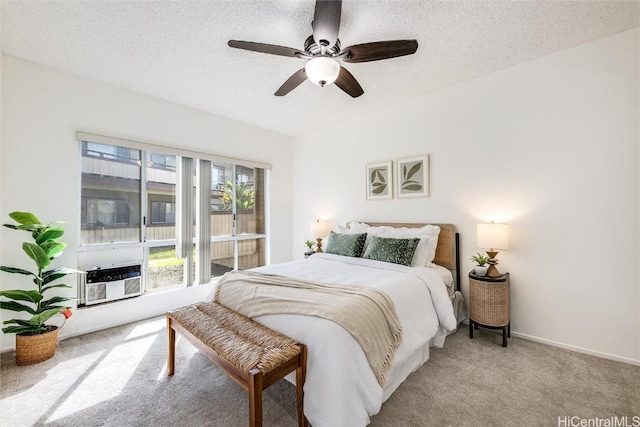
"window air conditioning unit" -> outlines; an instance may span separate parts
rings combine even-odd
[[[138,296],[142,294],[141,267],[142,263],[139,262],[134,264],[103,266],[87,269],[84,278],[84,294],[81,299],[85,305],[91,305]]]

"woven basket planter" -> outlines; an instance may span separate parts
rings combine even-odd
[[[51,358],[55,353],[57,344],[59,327],[53,326],[51,332],[35,335],[16,335],[16,364],[20,366],[36,364]]]

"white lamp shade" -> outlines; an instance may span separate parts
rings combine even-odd
[[[305,67],[305,71],[308,79],[315,84],[321,86],[331,85],[338,77],[340,70],[340,66],[336,60],[328,57],[317,57],[308,61]]]
[[[310,230],[313,238],[324,238],[329,234],[330,230],[330,225],[326,222],[318,220],[310,223]]]
[[[479,248],[496,249],[508,249],[508,225],[506,224],[488,223],[490,224],[477,224],[477,244]]]

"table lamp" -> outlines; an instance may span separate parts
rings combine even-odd
[[[508,249],[508,228],[507,224],[499,224],[492,222],[488,224],[477,224],[477,243],[478,247],[486,249],[486,252],[489,257],[489,267],[485,276],[492,277],[498,277],[501,275],[496,266],[499,263],[495,256],[499,253],[495,249]]]
[[[320,253],[324,251],[322,251],[322,238],[328,235],[330,231],[330,226],[327,222],[316,220],[310,224],[310,230],[312,235],[316,240],[316,252]]]

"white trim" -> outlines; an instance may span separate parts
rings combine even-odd
[[[124,242],[120,243],[116,243],[94,244],[82,246],[78,246],[77,251],[79,253],[91,252],[102,251],[114,250],[119,249],[140,248],[144,247],[144,242]]]
[[[231,163],[254,168],[271,169],[272,164],[251,160],[239,159],[216,155],[162,145],[143,142],[122,138],[113,137],[89,133],[87,132],[77,131],[76,136],[77,140],[87,142],[92,142],[111,145],[122,146],[141,150],[152,151],[158,151],[164,154],[169,154],[197,159],[208,160],[215,163],[218,162]]]
[[[140,153],[140,192],[139,196],[140,206],[140,227],[139,238],[141,242],[145,243],[147,239],[147,226],[149,221],[147,209],[147,206],[149,202],[149,196],[147,192],[147,157],[150,156],[150,152],[143,149]],[[149,251],[145,248],[144,252],[146,253]],[[148,260],[146,256],[145,261],[145,265]]]
[[[266,234],[242,234],[237,236],[231,235],[211,236],[210,243],[222,242],[237,241],[250,240],[254,240],[266,238]]]
[[[512,336],[539,343],[568,350],[575,352],[589,355],[600,358],[624,363],[636,366],[640,366],[640,360],[637,360],[629,358],[591,350],[585,348],[562,343],[521,333],[512,331],[511,332]],[[466,319],[460,323],[468,329],[470,320]],[[461,329],[459,326],[458,331]]]
[[[554,341],[541,338],[520,333],[511,331],[511,335],[520,338],[556,347],[601,358],[625,363],[637,366],[640,366],[640,360],[633,359],[592,350],[581,347],[565,344]]]
[[[232,199],[231,197],[232,203],[231,209],[232,211],[232,235],[235,237],[237,233],[237,188],[238,182],[237,169],[237,165],[233,163],[232,168]],[[238,271],[239,267],[238,257],[239,259],[238,241],[234,237],[233,250],[233,269]],[[256,181],[254,176],[254,183]],[[254,174],[255,176],[255,169]]]
[[[176,256],[180,258],[186,258],[192,253],[193,237],[193,201],[192,197],[193,181],[193,159],[186,157],[178,157],[178,161],[176,167],[177,180],[176,185],[176,245]]]
[[[270,223],[271,218],[270,215],[271,208],[270,183],[270,170],[264,170],[264,186],[263,190],[264,196],[264,234],[266,235],[265,246],[265,265],[270,265],[271,261],[270,228],[271,230]]]

